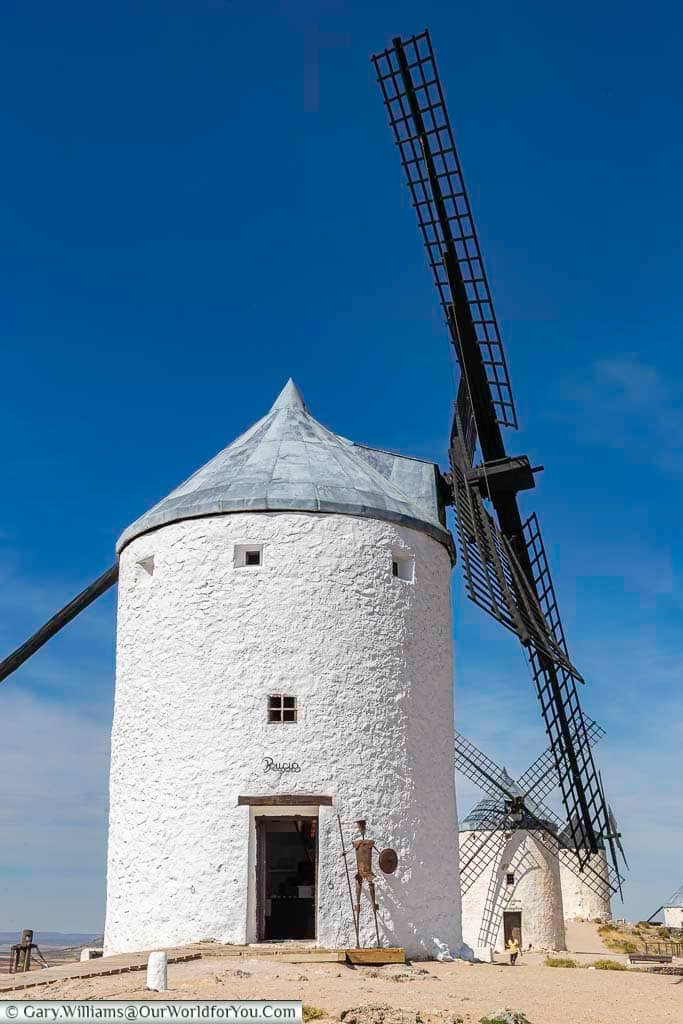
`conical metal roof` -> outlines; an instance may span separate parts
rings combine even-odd
[[[520,821],[511,824],[506,807],[506,800],[502,798],[485,798],[479,801],[459,824],[459,831],[506,831],[512,829],[528,831],[538,827],[538,821],[542,821],[547,828],[554,832],[555,824],[545,821],[543,813],[526,795],[504,767],[501,772],[500,781],[512,797],[523,797],[525,807],[534,817],[524,814]]]
[[[683,907],[683,885],[670,897],[670,899],[664,903],[664,907],[669,908],[678,908]]]
[[[447,546],[453,558],[453,541],[445,525],[438,467],[431,463],[360,446],[327,430],[310,415],[302,396],[291,378],[267,414],[124,531],[117,544],[118,552],[135,537],[173,522],[189,518],[245,511],[309,511],[335,513],[391,520],[425,531]]]

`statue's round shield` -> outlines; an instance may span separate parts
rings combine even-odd
[[[393,874],[397,868],[398,860],[396,852],[392,848],[387,848],[382,850],[379,856],[379,865],[384,874]]]

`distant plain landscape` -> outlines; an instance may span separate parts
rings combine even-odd
[[[60,948],[93,944],[102,939],[101,935],[78,933],[65,933],[49,931],[34,931],[34,942],[41,948]],[[0,931],[0,949],[5,949],[20,941],[21,931]]]

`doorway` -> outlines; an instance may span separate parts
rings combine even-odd
[[[257,917],[259,941],[298,939],[316,939],[317,856],[318,817],[296,817],[264,816],[255,818],[257,841],[257,860],[256,864],[257,886]]]
[[[506,946],[510,939],[515,939],[522,950],[522,915],[521,911],[504,911],[503,917],[504,931],[504,942]]]

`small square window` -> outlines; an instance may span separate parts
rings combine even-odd
[[[394,554],[392,557],[392,576],[403,581],[412,583],[414,579],[414,574],[415,560],[413,556],[402,554]]]
[[[297,699],[295,696],[280,694],[274,694],[268,696],[268,723],[288,723],[297,721]]]
[[[237,568],[252,567],[260,567],[263,563],[263,545],[253,544],[236,544],[234,550],[234,566]]]
[[[513,872],[506,873],[506,886],[513,886],[515,883],[515,876]]]

